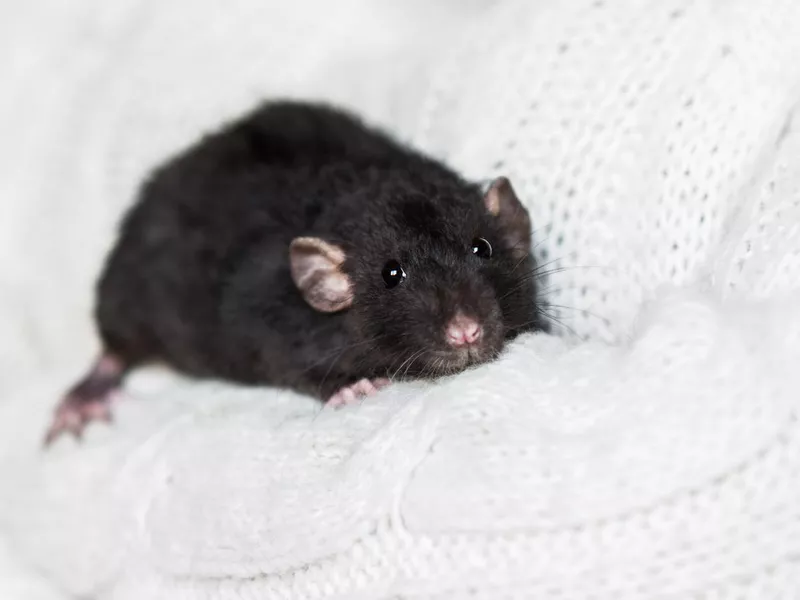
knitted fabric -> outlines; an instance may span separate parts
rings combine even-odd
[[[112,3],[43,1],[0,19],[2,77],[12,83],[0,100],[3,197],[0,239],[0,597],[25,600],[91,597],[114,600],[287,598],[347,599],[796,600],[800,595],[800,139],[794,119],[800,97],[800,4],[792,0],[623,0],[412,2],[361,0],[292,3],[126,0]],[[111,427],[92,426],[81,446],[65,439],[43,454],[39,445],[57,396],[88,363],[97,347],[89,317],[93,280],[120,214],[148,167],[265,95],[326,97],[356,109],[477,180],[506,173],[530,210],[556,335],[524,335],[495,363],[434,383],[396,384],[359,406],[335,412],[290,392],[192,381],[150,368],[132,375]]]

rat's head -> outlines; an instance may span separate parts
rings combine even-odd
[[[346,245],[311,237],[295,238],[290,249],[292,277],[309,305],[321,312],[347,311],[347,318],[369,367],[392,376],[431,376],[453,372],[496,357],[506,340],[521,332],[542,327],[538,317],[533,260],[530,253],[531,229],[529,217],[507,178],[496,178],[483,196],[474,187],[457,184],[383,190],[389,200],[374,203],[373,208],[350,222]]]

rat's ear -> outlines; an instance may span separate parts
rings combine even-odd
[[[345,259],[345,253],[341,248],[315,237],[297,237],[290,243],[290,267],[292,279],[308,304],[318,311],[328,313],[337,312],[349,307],[352,303],[353,297],[350,279],[341,269]]]
[[[502,176],[493,180],[486,190],[484,197],[484,203],[488,212],[497,219],[504,236],[506,244],[511,248],[514,254],[521,256],[529,252],[531,243],[531,222],[527,211],[518,198],[509,180]]]

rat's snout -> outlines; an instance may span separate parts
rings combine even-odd
[[[462,347],[472,345],[478,342],[483,334],[482,327],[476,319],[468,316],[459,311],[449,322],[445,328],[445,337],[448,344],[454,347]]]

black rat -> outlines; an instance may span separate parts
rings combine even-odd
[[[69,391],[57,409],[47,441],[68,430],[78,436],[89,419],[109,419],[109,398],[117,391],[128,369],[157,360],[193,376],[290,388],[338,405],[372,393],[392,379],[430,377],[454,373],[497,356],[505,341],[525,331],[545,328],[537,303],[529,217],[507,178],[497,178],[484,191],[438,162],[408,148],[344,111],[318,103],[269,102],[205,138],[153,172],[125,217],[98,284],[95,316],[104,352],[84,379]]]

